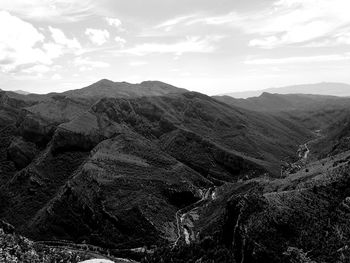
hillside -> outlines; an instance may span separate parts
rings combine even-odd
[[[159,262],[167,258],[177,259],[179,263],[195,258],[199,260],[201,256],[209,258],[215,253],[217,258],[226,258],[224,262],[305,262],[347,262],[350,257],[350,251],[348,246],[350,230],[348,223],[350,219],[349,178],[347,171],[349,167],[350,151],[332,157],[307,164],[303,169],[294,174],[288,174],[285,178],[277,179],[261,178],[215,188],[215,198],[200,207],[196,208],[185,214],[184,229],[198,235],[191,235],[187,244],[174,251],[166,248],[160,249],[154,254],[148,257],[148,262]],[[206,250],[206,252],[190,254],[189,248],[198,251]],[[233,259],[228,259],[233,255]]]
[[[131,255],[133,259],[160,263],[164,253],[181,258],[182,253],[196,257],[191,251],[207,251],[206,259],[243,262],[287,262],[283,255],[296,253],[306,257],[305,252],[316,246],[310,258],[335,263],[339,258],[335,247],[326,248],[327,238],[321,230],[327,228],[335,245],[347,252],[343,243],[347,241],[348,229],[341,218],[347,218],[347,209],[334,210],[330,207],[341,207],[347,196],[348,130],[349,99],[331,96],[263,94],[259,97],[242,100],[225,97],[210,97],[200,93],[190,92],[156,81],[133,85],[103,80],[85,88],[58,94],[45,95],[45,99],[29,99],[28,95],[0,92],[0,218],[15,226],[19,234],[51,244],[68,242],[72,245],[86,244],[115,252],[117,256]],[[337,230],[325,225],[327,221],[335,224],[344,237],[336,236]]]
[[[4,222],[0,222],[0,262],[23,262],[40,263],[63,262],[68,262],[77,263],[82,261],[85,259],[89,259],[93,257],[85,252],[77,252],[66,249],[56,249],[38,245],[35,242],[13,232],[2,228],[4,226]]]
[[[275,116],[302,126],[313,131],[320,131],[328,129],[332,125],[347,117],[349,114],[350,99],[341,97],[303,94],[276,94],[264,93],[257,97],[253,97],[245,99],[237,99],[227,96],[215,96],[214,98],[227,104],[230,105],[248,110],[259,112],[263,112],[266,114]]]
[[[0,214],[23,232],[37,239],[67,239],[77,241],[88,240],[93,244],[115,245],[121,242],[127,246],[157,243],[160,238],[170,241],[175,239],[174,215],[177,210],[200,199],[202,192],[215,185],[247,179],[263,175],[279,176],[279,159],[286,158],[294,159],[299,144],[313,137],[312,133],[304,128],[271,116],[247,111],[227,105],[202,94],[189,92],[160,96],[125,98],[104,98],[93,104],[89,98],[61,96],[56,95],[49,101],[40,101],[33,105],[20,104],[18,117],[14,116],[11,128],[2,148],[3,154],[2,167],[8,167],[3,178]],[[128,230],[127,223],[133,221],[133,230]],[[15,110],[18,105],[14,104],[11,109]],[[109,237],[106,231],[114,233]],[[101,225],[101,229],[95,227]]]

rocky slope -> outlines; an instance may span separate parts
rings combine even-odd
[[[195,249],[202,248],[206,242],[222,251],[216,255],[222,257],[232,251],[234,259],[225,262],[289,262],[346,262],[350,259],[349,238],[350,230],[349,226],[350,214],[349,204],[350,187],[349,164],[350,152],[344,152],[333,157],[310,163],[296,174],[291,174],[282,179],[256,179],[236,184],[219,187],[215,189],[215,199],[191,212],[197,216],[192,216],[191,222],[185,222],[187,228],[197,234],[190,237],[191,246]],[[175,251],[165,249],[160,249],[145,262],[158,262],[167,258],[179,258],[178,262],[185,262],[190,259],[187,250],[187,244]],[[204,255],[209,256],[212,252],[210,248]],[[185,235],[182,240],[185,245]],[[194,255],[199,259],[201,255]]]
[[[336,259],[335,247],[325,248],[329,237],[336,247],[347,241],[348,230],[341,217],[347,222],[347,211],[332,209],[347,201],[347,165],[348,155],[346,147],[332,153],[335,157],[319,161],[291,174],[280,174],[281,160],[296,161],[299,145],[318,138],[318,143],[328,136],[347,138],[347,128],[339,129],[332,136],[332,125],[347,115],[347,100],[321,97],[309,97],[288,96],[282,104],[275,104],[273,112],[242,108],[199,93],[190,92],[159,82],[145,82],[135,85],[102,80],[86,88],[61,94],[51,94],[42,96],[0,93],[0,217],[14,225],[22,233],[36,240],[68,240],[111,248],[137,248],[145,245],[163,247],[165,253],[190,253],[188,247],[180,248],[189,241],[195,251],[202,251],[207,246],[218,248],[219,253],[208,254],[208,260],[213,258],[242,262],[282,262],[291,254],[329,262],[328,252]],[[275,101],[285,97],[270,95],[260,103],[272,107],[271,99]],[[317,137],[314,128],[323,127],[324,137]],[[316,144],[311,144],[311,155],[318,159]],[[163,252],[156,251],[154,259],[157,263]],[[178,249],[168,251],[175,243]],[[306,254],[314,246],[316,251]],[[335,231],[328,222],[337,226]],[[335,235],[340,232],[342,239]],[[327,235],[322,229],[328,229]]]
[[[210,187],[266,174],[277,175],[279,167],[275,161],[282,156],[293,156],[297,146],[296,141],[301,142],[311,136],[309,131],[269,116],[240,110],[198,93],[182,93],[163,96],[132,98],[104,98],[91,105],[92,99],[54,95],[50,101],[39,101],[32,105],[25,104],[12,107],[20,116],[14,116],[13,131],[4,148],[4,158],[11,171],[3,177],[1,215],[16,226],[21,231],[37,239],[68,239],[78,241],[87,240],[92,243],[112,246],[153,244],[161,238],[170,241],[176,239],[175,214],[177,210],[200,199],[201,193]],[[134,222],[131,230],[128,222]],[[272,149],[270,154],[267,144]]]
[[[201,191],[211,186],[213,184],[185,165],[163,152],[153,143],[138,135],[129,132],[120,134],[110,139],[105,140],[100,143],[92,150],[88,159],[75,173],[69,181],[49,203],[37,214],[28,227],[33,231],[35,236],[47,239],[85,239],[88,243],[113,245],[118,244],[125,247],[134,247],[153,244],[160,236],[169,240],[174,240],[174,215],[176,210],[201,198]]]

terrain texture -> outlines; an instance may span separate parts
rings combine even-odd
[[[71,263],[96,256],[103,258],[124,258],[140,262],[350,262],[350,182],[349,99],[344,97],[295,94],[286,95],[265,93],[258,97],[243,99],[221,96],[212,97],[178,88],[158,81],[148,81],[137,84],[102,80],[82,89],[43,95],[0,91],[0,199],[1,239],[34,247],[33,253],[23,249],[15,255],[11,252],[6,258],[36,253],[35,261],[44,258],[48,249],[58,249],[51,254],[71,253]],[[78,254],[83,249],[91,254]]]

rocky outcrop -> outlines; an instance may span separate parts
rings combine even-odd
[[[112,137],[124,131],[128,130],[128,128],[124,126],[112,121],[107,117],[103,114],[97,114],[94,112],[88,111],[76,118],[69,122],[59,125],[53,137],[52,146],[52,152],[60,152],[68,150],[73,150],[90,151],[94,147],[100,142],[104,140]]]
[[[18,169],[21,169],[27,166],[35,157],[38,153],[39,151],[35,144],[30,142],[24,141],[22,137],[18,137],[14,138],[7,150],[8,158],[12,160],[15,164]]]
[[[43,118],[37,115],[32,114],[28,113],[23,118],[19,124],[18,130],[21,136],[28,141],[35,143],[41,147],[46,145],[50,141],[53,134],[56,128],[57,123],[51,121]]]

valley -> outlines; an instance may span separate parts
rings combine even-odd
[[[350,98],[317,95],[289,94],[285,95],[265,93],[256,98],[236,99],[225,96],[209,96],[156,81],[148,81],[137,84],[110,81],[104,79],[82,89],[43,95],[17,93],[0,91],[0,219],[12,225],[17,235],[24,236],[36,246],[79,254],[88,253],[90,258],[99,257],[114,261],[139,262],[166,262],[170,258],[175,262],[260,262],[293,262],[302,257],[318,262],[339,263],[350,255],[347,245],[350,240],[349,171],[350,159],[349,128]]]

